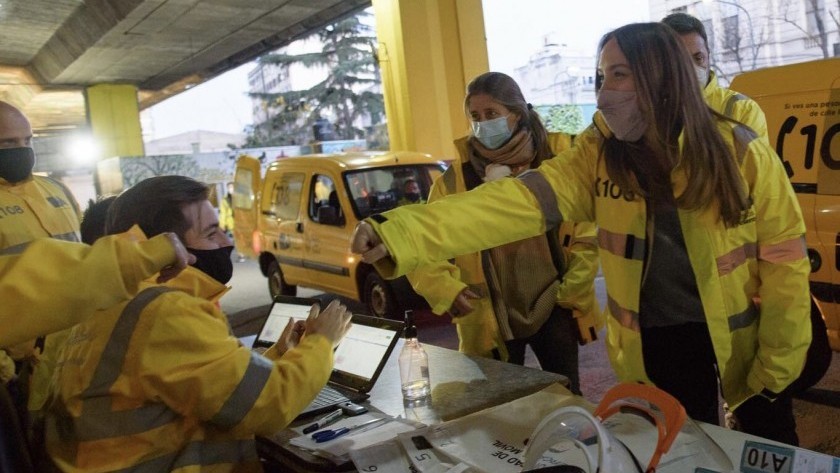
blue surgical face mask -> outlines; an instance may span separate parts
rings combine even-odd
[[[512,137],[512,132],[508,125],[507,116],[484,121],[472,121],[471,125],[472,127],[473,136],[488,149],[497,149]]]

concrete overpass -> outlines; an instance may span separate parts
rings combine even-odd
[[[464,87],[471,77],[488,69],[480,0],[270,0],[0,0],[0,99],[16,104],[27,114],[40,137],[82,127],[90,130],[103,145],[105,156],[143,155],[138,111],[311,33],[331,22],[373,4],[376,16],[379,51],[391,140],[395,148],[416,149],[438,154],[452,154],[451,139],[464,132],[462,102]]]

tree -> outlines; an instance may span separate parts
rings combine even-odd
[[[571,104],[564,105],[549,105],[537,106],[536,109],[542,119],[546,129],[550,132],[563,132],[573,134],[578,134],[583,130],[584,126],[583,115],[580,106]]]
[[[306,90],[295,90],[279,93],[251,94],[263,101],[271,117],[267,123],[257,126],[248,138],[249,145],[304,144],[312,139],[312,125],[320,116],[335,116],[334,130],[336,139],[357,139],[365,136],[364,130],[356,127],[355,121],[360,117],[368,116],[374,125],[384,121],[384,103],[382,95],[379,91],[380,77],[375,45],[376,41],[372,28],[363,22],[371,14],[362,12],[327,26],[316,34],[323,45],[321,51],[294,55],[279,53],[268,54],[259,59],[261,64],[270,64],[287,68],[293,64],[300,64],[306,67],[322,67],[329,71],[327,78]]]
[[[822,53],[824,58],[829,58],[828,43],[828,32],[823,17],[825,10],[825,6],[822,0],[805,0],[805,16],[807,24],[803,26],[797,22],[795,17],[790,11],[792,5],[789,0],[784,6],[781,19],[801,31],[810,40],[820,47]],[[840,24],[833,13],[831,15],[840,28]],[[840,7],[840,0],[837,5]]]
[[[722,18],[723,33],[721,46],[724,62],[734,62],[737,69],[725,71],[718,67],[719,62],[715,60],[715,71],[718,77],[729,83],[731,73],[739,73],[757,68],[759,56],[762,47],[769,42],[771,35],[768,15],[759,16],[759,25],[755,25],[750,11],[740,4],[738,0],[718,0],[718,3],[728,6],[732,14]],[[747,28],[741,27],[744,22]],[[748,35],[742,34],[745,29]],[[715,55],[714,49],[711,54]]]

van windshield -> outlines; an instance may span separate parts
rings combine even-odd
[[[345,185],[356,216],[360,220],[374,214],[383,212],[404,205],[425,203],[434,179],[442,173],[443,169],[438,165],[401,165],[397,166],[375,168],[348,172],[344,174]]]

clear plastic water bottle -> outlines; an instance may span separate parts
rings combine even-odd
[[[405,343],[399,357],[399,362],[402,392],[405,400],[415,400],[427,397],[430,393],[430,384],[427,354],[417,339],[417,330],[414,324],[412,311],[405,311],[405,326],[404,333]]]

